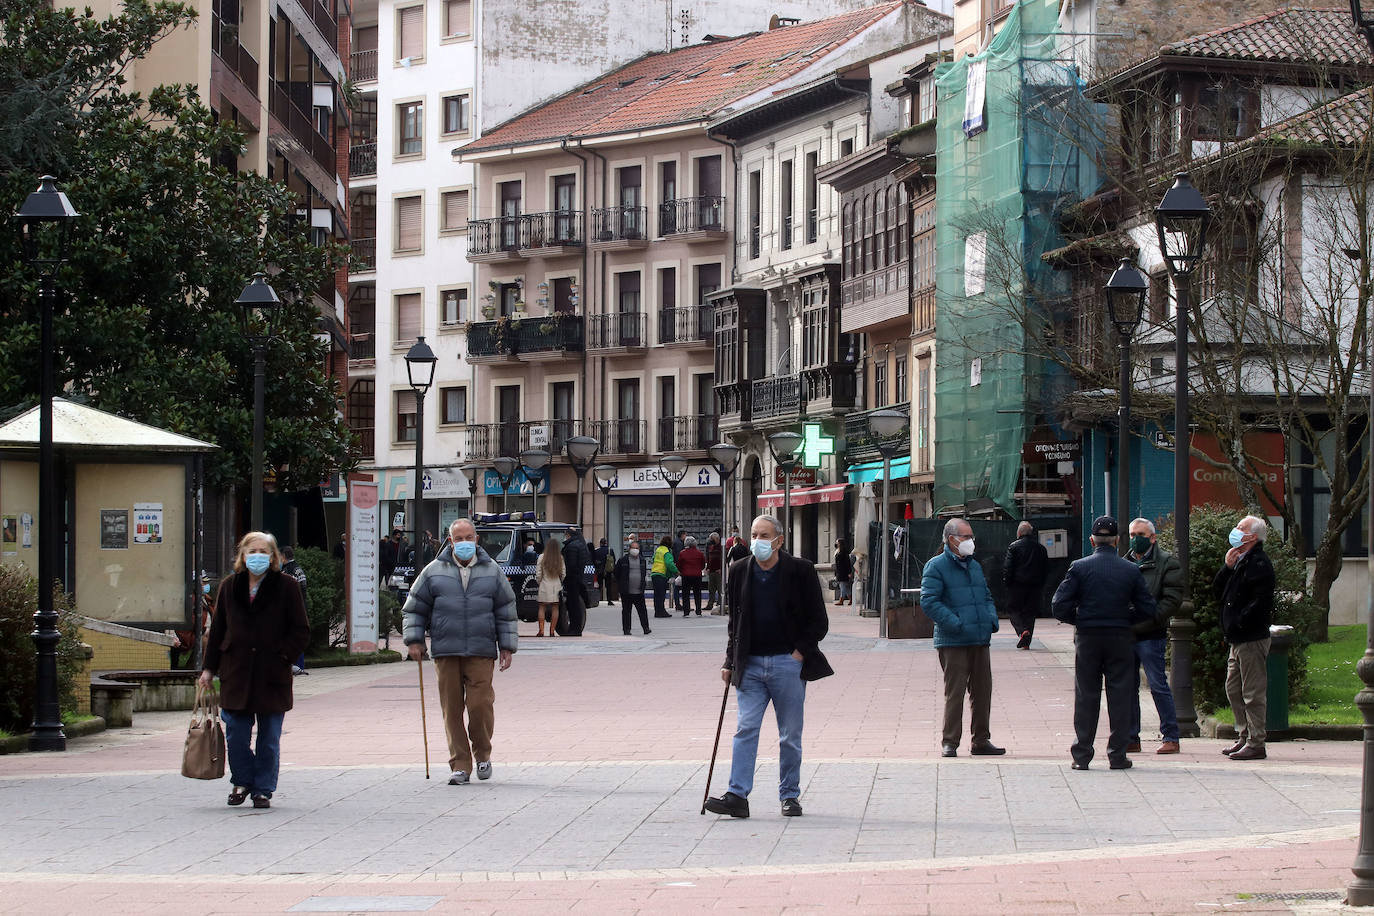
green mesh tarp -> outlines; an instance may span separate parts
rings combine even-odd
[[[1028,334],[1038,334],[1047,293],[1062,301],[1063,280],[1041,262],[1040,254],[1061,245],[1056,211],[1067,201],[1081,199],[1083,188],[1094,176],[1084,174],[1081,135],[1081,84],[1072,66],[1057,59],[1059,36],[1056,0],[1021,0],[983,53],[941,65],[937,70],[937,184],[936,229],[937,307],[935,505],[943,509],[967,505],[973,499],[990,499],[1013,519],[1021,513],[1014,497],[1021,469],[1021,449],[1030,425],[1052,419],[1053,374]],[[975,93],[980,69],[984,75],[983,130],[966,136],[966,120],[979,112],[966,110],[966,96]]]

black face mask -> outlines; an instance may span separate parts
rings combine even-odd
[[[1143,556],[1149,552],[1152,546],[1150,539],[1146,536],[1140,535],[1133,535],[1130,541],[1130,548],[1133,554],[1137,556]]]

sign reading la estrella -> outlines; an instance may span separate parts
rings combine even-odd
[[[1060,462],[1069,462],[1078,460],[1082,454],[1082,440],[1024,442],[1022,453],[1023,462],[1029,464]]]
[[[609,488],[612,492],[618,492],[645,490],[669,490],[669,485],[660,467],[654,465],[623,468],[618,469],[616,477],[612,479]],[[691,465],[687,469],[677,488],[683,490],[719,488],[721,481],[714,467],[706,465]]]
[[[424,470],[422,481],[424,498],[467,498],[470,494],[467,477],[460,469],[449,467],[429,467]],[[412,482],[414,478],[414,469],[403,470],[380,470],[372,472],[376,475],[379,491],[379,498],[383,500],[405,500],[413,497]]]

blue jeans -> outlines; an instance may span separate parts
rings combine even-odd
[[[1135,642],[1137,664],[1134,674],[1134,697],[1131,734],[1132,742],[1139,742],[1141,719],[1139,697],[1140,667],[1144,667],[1148,683],[1160,720],[1160,730],[1163,741],[1179,741],[1180,732],[1174,700],[1165,674],[1165,637]]]
[[[257,713],[220,710],[225,725],[227,754],[232,785],[249,789],[251,794],[271,796],[277,788],[280,758],[280,739],[285,713]],[[251,735],[256,720],[257,730],[256,750],[251,745]]]
[[[806,682],[801,679],[801,663],[789,654],[766,656],[749,656],[737,692],[738,722],[733,744],[729,791],[746,799],[752,790],[756,764],[760,726],[769,701],[773,703],[779,735],[779,799],[799,798],[804,703]]]

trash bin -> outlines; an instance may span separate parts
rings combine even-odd
[[[1266,728],[1267,732],[1286,731],[1289,727],[1289,692],[1288,687],[1289,651],[1293,642],[1294,627],[1274,624],[1270,629],[1271,644],[1266,662],[1267,678],[1267,693]]]

